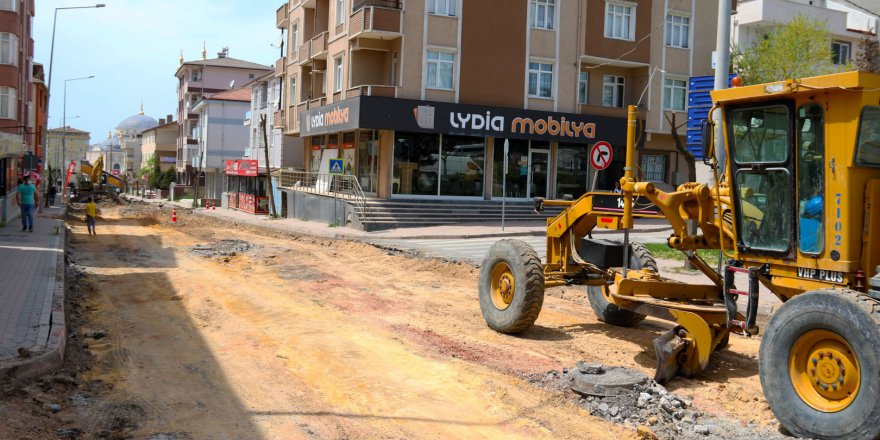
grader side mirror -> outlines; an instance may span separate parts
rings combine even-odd
[[[707,120],[703,120],[701,125],[702,143],[703,162],[708,165],[711,163],[711,159],[714,155],[713,135],[714,135],[713,125],[711,121]]]

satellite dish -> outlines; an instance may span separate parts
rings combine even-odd
[[[236,80],[231,80],[228,86],[229,89],[232,89],[234,87],[235,81]]]

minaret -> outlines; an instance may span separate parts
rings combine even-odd
[[[184,63],[184,61],[183,52],[181,48],[179,60],[179,64],[182,66]]]
[[[206,46],[204,40],[203,42],[203,46],[202,57],[203,61],[206,60]]]
[[[140,108],[139,115],[144,115],[144,111],[143,100],[141,102]]]

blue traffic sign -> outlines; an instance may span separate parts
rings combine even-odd
[[[344,172],[344,159],[331,159],[329,162],[329,173],[335,175],[342,175]]]

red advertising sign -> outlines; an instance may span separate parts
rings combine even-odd
[[[121,175],[120,174],[120,170],[116,169],[112,169],[114,170],[111,170],[111,174],[115,176]]]
[[[243,160],[227,160],[225,166],[225,172],[227,175],[248,176],[254,177],[258,175],[258,160]]]
[[[72,160],[68,167],[67,174],[64,187],[64,193],[62,194],[66,195],[67,193],[67,188],[69,187],[70,179],[75,170],[76,162]]]

